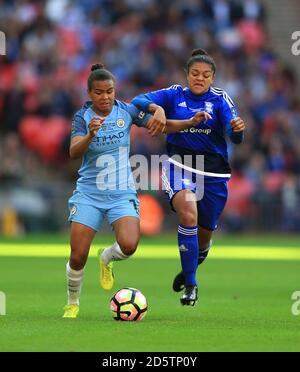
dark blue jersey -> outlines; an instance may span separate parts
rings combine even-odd
[[[204,167],[206,172],[226,173],[230,173],[230,168],[228,162],[227,144],[225,138],[227,134],[234,143],[240,143],[243,138],[243,133],[234,133],[230,124],[231,120],[238,116],[238,112],[233,102],[226,92],[218,88],[212,87],[205,93],[201,95],[195,95],[187,88],[183,88],[179,85],[174,85],[168,88],[152,92],[137,97],[131,102],[140,109],[147,111],[148,106],[152,102],[164,108],[167,119],[183,120],[190,119],[199,111],[204,111],[210,114],[212,118],[206,122],[202,121],[197,125],[177,133],[168,134],[166,139],[167,145],[167,149],[169,156],[177,154],[182,155],[188,154],[195,155],[204,155]]]

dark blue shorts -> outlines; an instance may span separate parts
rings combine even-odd
[[[163,166],[162,179],[165,190],[168,196],[173,210],[175,211],[172,205],[172,200],[177,192],[187,189],[193,191],[197,197],[198,221],[199,226],[211,231],[216,230],[220,216],[226,204],[228,195],[228,187],[227,185],[228,179],[224,178],[216,178],[196,175],[196,173],[184,171],[180,168],[173,165],[168,164]]]

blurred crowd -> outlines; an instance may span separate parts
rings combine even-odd
[[[229,183],[230,197],[223,218],[225,226],[231,230],[268,228],[289,231],[300,231],[300,148],[297,144],[300,132],[300,109],[299,88],[294,71],[279,59],[265,24],[268,15],[260,0],[72,0],[0,0],[0,29],[5,32],[7,48],[6,56],[0,56],[0,184],[13,182],[30,184],[35,178],[45,181],[62,178],[73,182],[76,177],[76,167],[67,159],[71,118],[86,99],[86,81],[92,64],[101,61],[117,78],[117,98],[129,101],[137,94],[175,84],[186,85],[184,66],[193,49],[200,47],[206,49],[214,58],[217,64],[216,86],[226,90],[236,103],[240,114],[247,124],[245,142],[239,146],[228,145],[234,175]],[[132,133],[132,152],[147,155],[165,153],[163,137],[153,139],[142,129],[134,129]]]

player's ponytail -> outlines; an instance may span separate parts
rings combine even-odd
[[[204,49],[198,48],[199,49],[194,49],[192,52],[191,57],[197,56],[199,55],[203,55],[208,56],[208,54]]]
[[[213,73],[215,74],[216,70],[216,64],[214,60],[204,49],[199,48],[193,50],[191,56],[188,61],[187,64],[186,68],[187,74],[194,63],[205,63],[211,65]]]
[[[91,67],[91,72],[87,81],[88,89],[90,92],[92,89],[92,85],[94,81],[100,81],[111,80],[114,82],[115,82],[115,78],[111,72],[105,69],[103,64],[99,63],[95,64],[94,63]]]
[[[91,71],[99,70],[104,69],[104,65],[100,63],[96,63],[98,64],[93,64],[91,68]]]

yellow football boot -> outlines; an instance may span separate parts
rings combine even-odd
[[[64,307],[64,313],[63,318],[76,318],[79,312],[79,305],[75,304],[69,304]]]
[[[108,291],[109,290],[113,287],[114,281],[113,266],[113,262],[111,262],[107,265],[105,265],[101,257],[102,253],[103,253],[104,249],[100,249],[98,252],[98,257],[100,273],[99,280],[100,285],[103,289]]]

